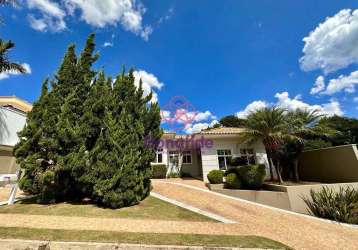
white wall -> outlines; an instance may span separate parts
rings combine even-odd
[[[267,157],[265,149],[261,142],[257,142],[251,145],[239,144],[237,139],[213,139],[213,147],[209,148],[201,148],[202,158],[202,162],[203,178],[205,182],[208,182],[207,175],[210,171],[215,169],[219,170],[219,166],[217,152],[218,149],[230,149],[234,157],[239,156],[240,152],[240,148],[253,148],[256,155],[256,159],[258,164],[265,164],[267,176],[269,176],[269,169]]]
[[[8,107],[0,107],[0,144],[3,145],[13,146],[17,143],[19,139],[17,135],[17,132],[21,131],[25,125],[26,121],[26,114]]]

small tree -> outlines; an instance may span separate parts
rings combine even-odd
[[[293,160],[294,170],[294,176],[296,181],[299,181],[298,160],[305,146],[306,140],[312,138],[329,138],[337,133],[337,131],[327,126],[323,123],[319,123],[320,119],[324,116],[316,110],[311,111],[307,110],[297,109],[298,110],[291,111],[287,113],[287,127],[289,128],[289,132],[292,136],[287,139],[289,139],[286,146],[286,154],[289,154]]]
[[[275,107],[269,107],[257,110],[253,112],[248,115],[247,120],[245,124],[245,131],[241,132],[243,143],[251,143],[257,141],[262,141],[266,151],[269,163],[270,171],[270,176],[272,182],[274,177],[273,172],[273,168],[275,168],[279,179],[280,184],[282,181],[281,172],[274,163],[273,160],[274,153],[283,145],[285,139],[290,136],[288,133],[287,125],[286,121],[285,110],[274,106]]]

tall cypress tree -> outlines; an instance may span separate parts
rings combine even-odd
[[[114,208],[132,205],[136,204],[149,195],[150,189],[150,162],[154,160],[153,149],[145,147],[144,142],[146,134],[152,134],[153,139],[159,139],[161,135],[159,110],[155,104],[148,107],[148,102],[152,97],[143,97],[143,91],[141,85],[138,90],[134,84],[133,70],[131,70],[127,76],[123,74],[117,77],[113,92],[113,110],[106,113],[104,121],[104,127],[93,150],[90,152],[92,180],[94,181],[93,192],[93,196],[95,200],[105,206],[109,206]],[[157,118],[159,122],[152,122]],[[151,131],[144,131],[149,128]]]
[[[99,56],[94,54],[94,35],[90,35],[78,60],[76,56],[74,44],[69,47],[61,65],[52,83],[52,88],[48,90],[48,82],[45,81],[40,99],[35,104],[33,109],[29,114],[27,124],[24,130],[20,133],[21,139],[15,150],[16,159],[26,171],[25,176],[21,181],[23,188],[27,191],[38,195],[40,201],[49,202],[87,197],[105,206],[115,208],[137,204],[149,194],[151,169],[149,164],[154,158],[155,149],[146,147],[144,140],[147,136],[154,140],[158,140],[161,136],[159,107],[156,103],[150,104],[151,95],[144,97],[141,83],[138,89],[134,84],[133,69],[128,74],[124,72],[117,76],[113,87],[111,78],[106,78],[104,72],[100,72],[95,80],[96,73],[91,67]]]

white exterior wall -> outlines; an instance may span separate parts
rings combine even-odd
[[[256,159],[258,164],[265,164],[267,176],[269,176],[269,168],[268,161],[265,149],[261,142],[257,142],[251,145],[239,144],[237,140],[233,139],[221,139],[213,139],[213,147],[209,148],[202,148],[201,150],[202,158],[202,162],[203,178],[205,182],[208,182],[207,175],[211,170],[219,170],[219,165],[217,153],[217,150],[222,149],[230,149],[233,157],[239,156],[241,148],[253,148],[256,155]]]
[[[19,140],[17,133],[18,132],[22,130],[26,123],[26,114],[20,111],[7,107],[0,107],[0,144],[3,145],[14,146]]]

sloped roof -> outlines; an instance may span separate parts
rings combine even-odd
[[[9,106],[26,113],[32,110],[32,105],[26,101],[19,98],[15,96],[0,96],[0,106]]]
[[[230,127],[222,127],[218,128],[213,128],[205,130],[203,130],[197,134],[205,134],[209,135],[214,134],[212,135],[217,135],[224,134],[222,135],[231,134],[239,134],[243,132],[244,130],[244,128]]]

